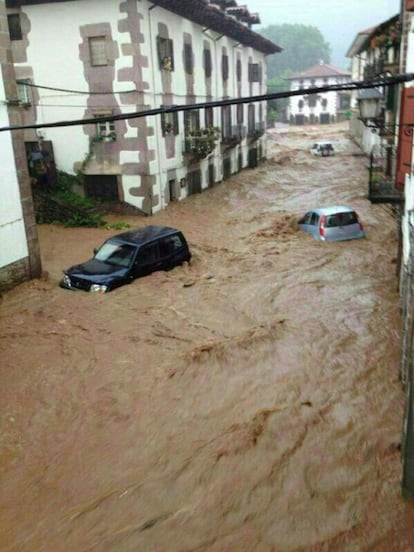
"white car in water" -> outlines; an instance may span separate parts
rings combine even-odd
[[[335,155],[335,151],[334,147],[332,143],[327,141],[321,141],[313,144],[311,149],[310,151],[313,155],[318,156],[331,156]]]

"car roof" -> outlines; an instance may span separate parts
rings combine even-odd
[[[335,206],[329,206],[318,208],[312,209],[311,211],[316,213],[320,215],[329,215],[334,214],[340,212],[352,212],[355,210],[352,208],[347,206],[341,205],[337,205]]]
[[[153,225],[147,226],[131,230],[111,237],[108,241],[113,240],[126,242],[134,244],[143,244],[154,240],[155,239],[175,233],[180,231],[172,227]]]
[[[332,145],[332,142],[330,141],[318,141],[313,143],[313,147],[320,145]]]

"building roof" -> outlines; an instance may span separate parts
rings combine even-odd
[[[351,76],[350,72],[332,65],[321,62],[322,63],[317,64],[302,72],[295,73],[285,80],[291,80],[306,79],[326,77],[335,76]]]
[[[354,39],[346,54],[346,57],[351,58],[359,54],[361,50],[361,47],[365,44],[367,39],[371,34],[374,28],[370,28],[359,32]]]
[[[283,51],[282,48],[259,34],[251,30],[250,25],[260,21],[257,14],[249,14],[245,6],[240,6],[241,10],[233,10],[238,6],[236,2],[227,0],[223,5],[223,0],[217,0],[217,3],[212,3],[208,0],[151,0],[152,3],[200,25],[206,30],[211,30],[223,35],[227,36],[245,46],[249,46],[267,55]],[[48,3],[51,4],[69,0],[6,0],[6,7],[18,7],[22,6]],[[244,23],[236,18],[242,14]],[[228,7],[234,9],[228,11]]]
[[[365,51],[369,48],[371,39],[381,33],[386,29],[392,25],[398,24],[399,20],[399,14],[393,16],[385,21],[375,26],[360,32],[357,34],[353,42],[347,52],[346,56],[350,58],[355,56]]]

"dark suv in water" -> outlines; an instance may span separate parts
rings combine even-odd
[[[169,227],[151,225],[119,234],[106,240],[99,249],[95,251],[94,257],[84,263],[72,266],[64,272],[64,276],[60,283],[61,287],[73,290],[78,290],[106,292],[130,282],[137,278],[159,270],[168,270],[191,259],[191,253],[182,232],[176,229]]]

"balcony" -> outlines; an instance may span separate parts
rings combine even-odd
[[[208,127],[199,129],[191,131],[187,131],[184,144],[184,154],[196,159],[199,160],[206,158],[210,154],[211,154],[215,147],[220,134],[220,129],[216,127]]]
[[[384,72],[384,63],[383,59],[377,59],[374,63],[368,64],[364,67],[363,74],[363,80],[371,80],[377,77]]]
[[[265,123],[263,122],[258,122],[260,123],[255,123],[254,127],[249,127],[247,136],[250,143],[255,141],[259,139],[260,137],[264,135],[265,129]]]
[[[371,203],[394,204],[401,204],[404,200],[404,194],[395,188],[395,148],[392,146],[378,146],[373,149],[370,157],[369,174],[369,181],[368,198]]]
[[[226,151],[235,147],[240,144],[247,134],[245,125],[239,125],[231,126],[231,129],[227,129],[223,134],[221,141],[221,150]]]

